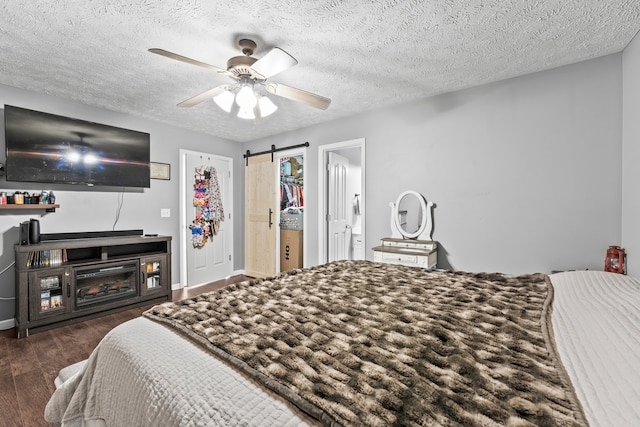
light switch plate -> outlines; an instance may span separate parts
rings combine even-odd
[[[162,208],[160,213],[162,218],[167,218],[171,216],[170,209],[168,208]]]

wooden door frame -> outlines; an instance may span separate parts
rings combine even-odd
[[[233,158],[198,151],[183,149],[179,149],[179,189],[180,211],[179,215],[180,233],[180,287],[177,289],[187,287],[187,246],[188,242],[187,235],[189,217],[187,219],[187,189],[185,188],[187,180],[186,157],[188,154],[205,156],[228,162],[230,175],[229,184],[230,187],[229,191],[231,199],[230,208],[225,209],[225,214],[228,218],[231,213],[234,205],[233,179],[234,175],[233,168]],[[229,250],[232,256],[231,262],[234,263],[234,250],[233,246],[234,238],[234,223],[228,230],[230,234],[230,246]]]
[[[328,191],[327,180],[327,153],[331,151],[337,151],[350,148],[360,148],[361,170],[361,202],[360,206],[361,216],[362,244],[364,253],[366,254],[366,214],[365,210],[366,203],[365,174],[365,137],[351,140],[318,146],[318,205],[320,209],[318,220],[318,263],[323,264],[327,262],[326,247],[327,249],[327,227],[326,227]]]

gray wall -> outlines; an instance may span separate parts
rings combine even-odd
[[[607,245],[619,244],[621,239],[621,100],[622,92],[621,55],[617,54],[581,63],[394,107],[364,113],[356,116],[245,144],[243,148],[257,151],[306,142],[310,143],[305,161],[305,201],[307,258],[311,265],[317,262],[318,181],[318,146],[362,137],[366,138],[366,257],[372,259],[371,247],[390,234],[388,223],[388,203],[395,200],[400,192],[412,188],[435,202],[433,239],[440,242],[439,266],[470,271],[498,271],[513,274],[550,271],[558,269],[601,269]]]
[[[171,180],[151,180],[151,188],[123,193],[123,204],[115,230],[142,229],[146,232],[172,236],[172,284],[178,284],[180,279],[179,234],[179,154],[180,148],[217,154],[234,158],[235,171],[238,175],[244,171],[238,167],[240,163],[239,144],[210,136],[123,114],[90,107],[82,104],[7,86],[0,85],[0,160],[3,164],[5,156],[3,106],[7,104],[150,133],[151,137],[151,161],[171,163]],[[116,219],[119,194],[119,188],[112,191],[95,191],[87,187],[61,186],[55,187],[44,184],[29,184],[6,182],[3,176],[0,180],[0,190],[28,190],[53,189],[61,206],[56,212],[43,215],[37,212],[15,214],[11,211],[0,211],[0,271],[13,262],[14,258],[13,246],[18,242],[18,224],[33,217],[39,219],[42,233],[112,230]],[[10,269],[0,275],[0,298],[14,297],[14,269]],[[14,301],[0,299],[0,321],[14,317]],[[160,208],[171,208],[171,218],[160,218]],[[235,221],[236,228],[243,228],[243,221]],[[242,245],[235,245],[236,252],[243,253]],[[241,269],[243,264],[236,264],[236,268]],[[242,191],[241,185],[237,190]]]
[[[622,243],[627,253],[628,268],[627,273],[636,277],[640,277],[640,145],[640,36],[636,35],[635,39],[627,47],[623,54],[623,80],[624,84],[623,103],[623,161],[622,165],[623,187],[622,220]]]

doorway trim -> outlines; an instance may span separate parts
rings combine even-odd
[[[180,238],[180,284],[179,288],[183,288],[187,287],[187,270],[188,266],[187,259],[187,229],[188,231],[187,203],[188,193],[186,188],[187,176],[186,159],[187,155],[197,155],[205,157],[218,159],[229,163],[229,170],[231,178],[229,182],[231,202],[231,209],[225,209],[225,216],[231,218],[230,214],[235,202],[233,188],[234,177],[233,164],[233,158],[198,151],[183,149],[179,149],[179,196],[180,206],[179,210]],[[230,227],[229,233],[231,233],[229,250],[232,255],[232,263],[234,256],[234,250],[233,246],[234,238],[234,227]]]
[[[365,137],[341,142],[322,145],[318,147],[318,179],[319,189],[318,193],[319,197],[318,204],[320,208],[320,212],[318,224],[318,260],[319,264],[323,264],[327,262],[327,256],[326,252],[328,245],[328,241],[326,222],[328,211],[327,203],[328,197],[328,187],[327,182],[328,176],[327,163],[328,153],[334,151],[350,148],[360,148],[361,170],[361,208],[362,245],[364,253],[366,254],[366,197],[365,178],[366,174],[365,161]]]

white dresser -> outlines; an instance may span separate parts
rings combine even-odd
[[[382,238],[380,246],[373,247],[374,255],[374,261],[379,262],[420,267],[431,269],[435,268],[437,264],[437,242],[428,240],[403,239],[395,238]]]

